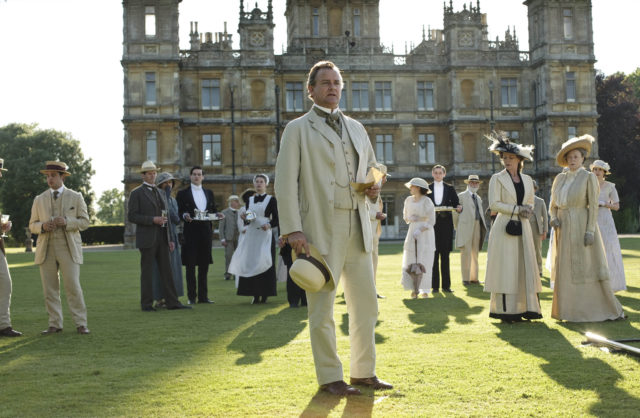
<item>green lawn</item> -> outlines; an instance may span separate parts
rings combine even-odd
[[[65,331],[52,337],[39,335],[47,325],[38,268],[33,265],[33,255],[12,250],[8,256],[13,279],[12,320],[14,327],[26,334],[20,338],[0,338],[0,416],[310,416],[638,416],[640,412],[640,368],[636,358],[581,345],[584,331],[591,330],[615,339],[640,337],[640,238],[626,238],[622,240],[629,290],[618,294],[629,320],[594,324],[566,324],[550,319],[552,293],[545,278],[541,301],[545,320],[506,326],[488,317],[488,297],[479,286],[464,288],[459,279],[458,253],[452,254],[453,294],[442,294],[423,300],[411,300],[400,285],[401,244],[380,244],[379,292],[387,297],[379,303],[380,316],[376,334],[379,376],[397,386],[391,392],[364,392],[364,396],[341,399],[318,393],[309,340],[305,308],[288,309],[285,285],[279,284],[279,295],[264,305],[249,305],[250,298],[234,296],[234,283],[222,280],[222,250],[214,250],[215,263],[209,275],[210,296],[216,305],[198,305],[191,311],[140,312],[139,305],[139,256],[137,251],[99,252],[86,253],[81,278],[88,308],[90,336],[77,335],[65,304]],[[349,351],[346,307],[340,295],[335,303],[339,351],[349,377]],[[486,252],[481,255],[481,271],[483,275]]]

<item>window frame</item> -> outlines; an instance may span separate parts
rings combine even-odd
[[[201,87],[200,91],[201,95],[200,105],[202,110],[221,110],[221,84],[220,79],[214,78],[206,78],[201,80]],[[208,91],[209,103],[205,103],[205,92]],[[217,97],[217,105],[215,102]],[[205,85],[207,84],[213,84],[211,85]]]
[[[146,160],[152,161],[157,164],[158,160],[158,149],[157,130],[152,130],[150,131],[146,131],[145,138],[145,150]],[[153,144],[154,155],[152,156],[149,155],[150,144]]]
[[[394,164],[393,153],[393,134],[376,134],[376,150],[375,154],[378,161],[386,164]]]
[[[576,102],[577,96],[577,79],[575,71],[567,71],[565,74],[565,83],[566,83],[565,87],[566,101],[569,102]]]
[[[351,84],[351,109],[354,111],[369,111],[369,83],[365,81],[353,81]],[[362,99],[366,101],[365,106],[367,107],[363,107]],[[357,91],[357,95],[353,94]],[[356,97],[358,98],[356,101]]]
[[[304,91],[302,82],[289,81],[285,83],[285,111],[290,112],[298,112],[304,110]],[[298,98],[300,100],[295,100]]]
[[[145,72],[145,105],[149,106],[153,106],[157,105],[157,95],[156,72]]]
[[[420,111],[427,111],[434,110],[434,89],[432,81],[417,81],[417,109]]]
[[[435,164],[436,160],[435,156],[436,152],[436,139],[434,133],[424,132],[426,133],[418,133],[418,164],[423,165],[430,165]]]
[[[375,81],[374,84],[375,97],[374,104],[376,111],[393,111],[392,82],[390,81]]]
[[[201,135],[202,145],[202,167],[215,167],[222,166],[222,135],[218,133],[207,133]],[[219,156],[218,160],[214,159],[214,147],[217,143],[219,150]],[[206,156],[206,145],[210,144],[210,157],[207,161]]]
[[[514,77],[506,77],[500,79],[501,99],[501,107],[518,107],[518,79]],[[506,101],[505,98],[505,92],[506,94]]]

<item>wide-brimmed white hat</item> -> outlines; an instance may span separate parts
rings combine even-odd
[[[314,293],[324,289],[329,291],[335,289],[335,282],[331,270],[322,256],[315,246],[309,243],[310,255],[303,254],[297,254],[292,250],[292,257],[293,263],[289,271],[292,280],[300,287],[306,291]]]
[[[569,166],[565,158],[568,153],[573,150],[578,149],[584,149],[589,156],[592,146],[595,140],[591,135],[586,134],[579,137],[575,137],[570,139],[562,144],[561,148],[558,152],[556,156],[556,162],[559,166],[564,167]]]
[[[409,190],[412,185],[413,185],[427,190],[427,194],[431,193],[429,186],[426,180],[423,179],[418,177],[413,177],[409,182],[405,183],[405,188],[406,186]]]
[[[610,165],[606,162],[602,160],[595,160],[590,166],[590,170],[593,170],[593,167],[602,169],[606,175],[610,174]]]
[[[464,183],[467,184],[472,181],[476,181],[480,183],[483,183],[483,181],[479,179],[479,176],[474,174],[472,174],[468,176],[468,178],[464,180]]]
[[[149,160],[143,162],[140,169],[139,168],[138,173],[143,173],[151,171],[155,171],[158,172],[162,170],[158,168],[157,168],[153,161]]]
[[[533,157],[532,154],[534,147],[533,145],[526,145],[515,143],[507,136],[505,132],[494,132],[489,135],[485,135],[485,138],[492,142],[488,149],[490,151],[497,155],[501,153],[511,153],[529,161],[533,161]]]

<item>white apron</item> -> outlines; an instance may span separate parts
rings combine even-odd
[[[272,264],[271,251],[271,245],[273,238],[271,229],[264,230],[260,227],[269,223],[270,219],[264,216],[266,208],[272,196],[267,195],[263,201],[259,203],[254,203],[254,196],[250,197],[249,204],[249,209],[255,213],[256,217],[246,228],[246,232],[241,236],[243,236],[239,241],[238,247],[234,253],[228,269],[229,273],[233,274],[237,277],[252,277],[264,272],[270,268]]]

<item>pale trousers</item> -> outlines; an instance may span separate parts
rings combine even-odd
[[[371,254],[373,266],[373,271],[374,283],[377,283],[377,276],[378,258],[378,254],[379,238],[376,233],[375,235],[375,230],[372,230],[373,235],[373,239],[372,250]]]
[[[362,231],[358,211],[335,209],[332,228],[332,244],[325,259],[330,268],[337,285],[339,280],[342,280],[349,321],[350,359],[350,376],[357,378],[375,377],[375,327],[377,319],[378,309],[371,254],[365,252]],[[318,383],[322,385],[343,379],[343,368],[337,353],[334,314],[334,304],[336,288],[330,292],[307,293],[310,335]]]
[[[538,229],[537,222],[531,222],[531,227],[533,236],[534,246],[536,257],[537,263],[540,271],[542,274],[542,265],[541,246],[542,242],[541,238],[541,234]]]
[[[474,221],[473,230],[470,241],[464,246],[460,248],[461,272],[463,282],[478,282],[478,255],[480,248],[480,237],[481,227],[479,219]]]
[[[40,270],[46,307],[49,317],[49,327],[63,328],[63,315],[60,294],[60,280],[58,270],[62,275],[65,292],[69,309],[76,327],[87,326],[87,312],[79,279],[80,265],[73,261],[65,237],[53,237],[48,242],[45,260],[40,266]]]
[[[12,288],[12,283],[5,255],[0,250],[0,330],[4,329],[11,326],[10,315],[10,307]]]

